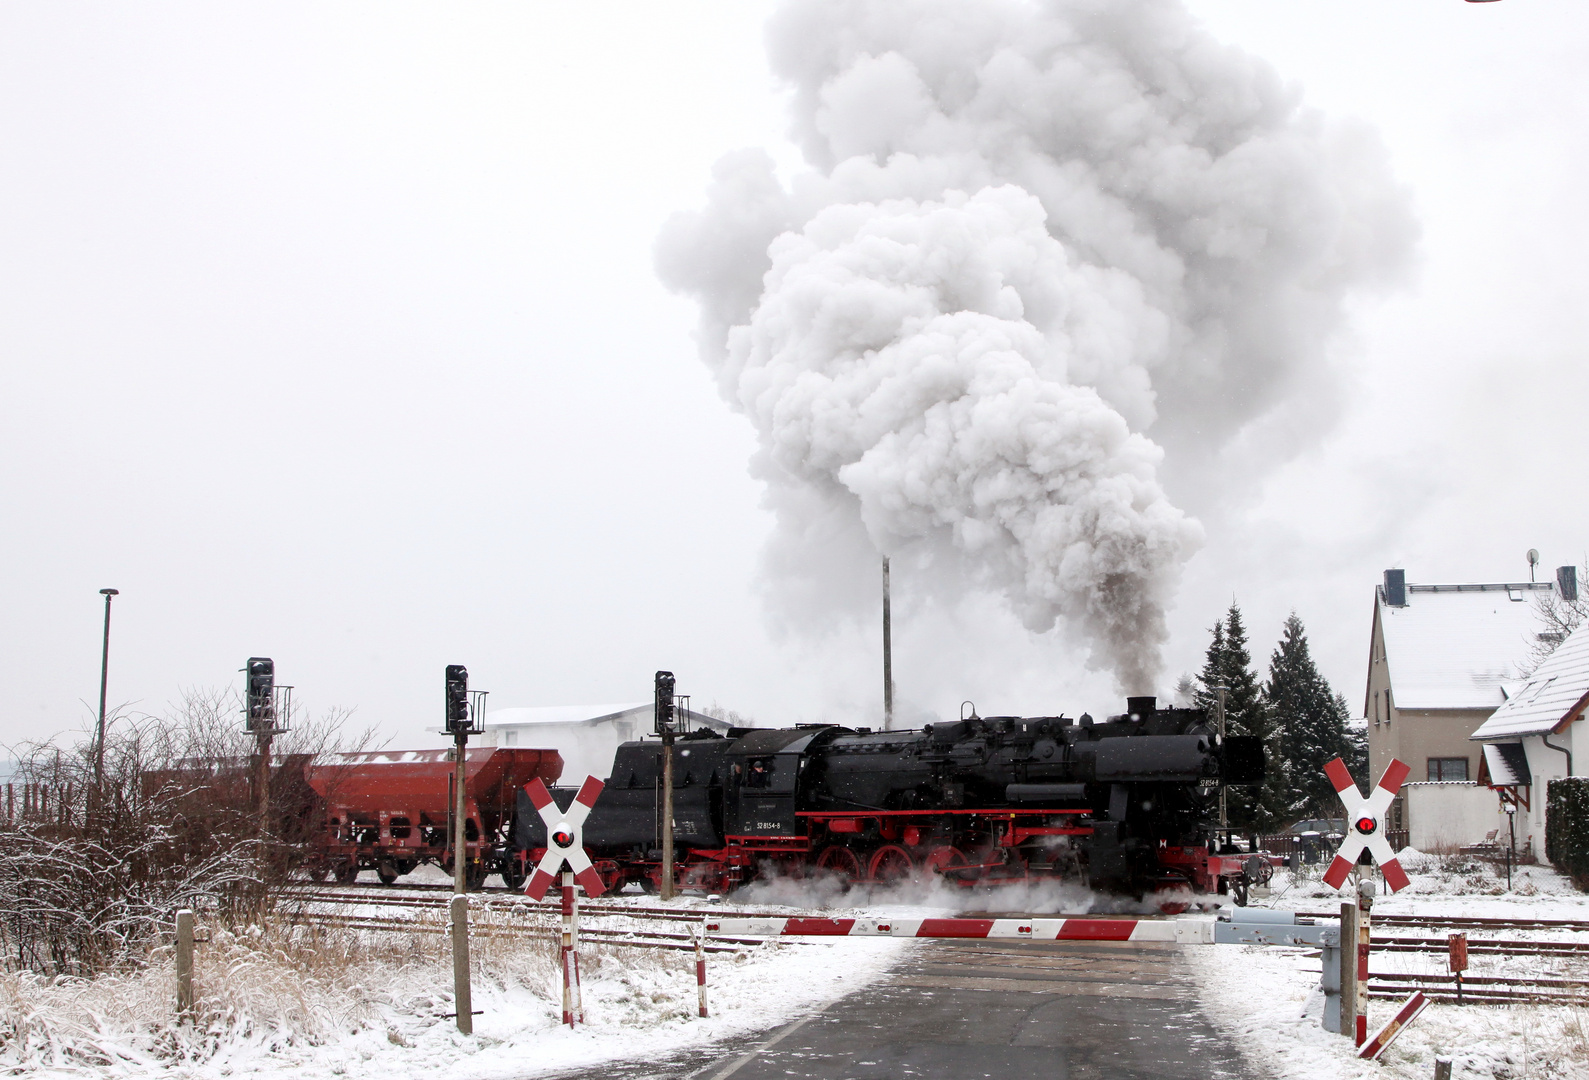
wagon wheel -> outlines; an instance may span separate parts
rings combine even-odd
[[[914,865],[908,852],[900,846],[890,844],[879,847],[871,857],[868,868],[870,878],[876,882],[888,884],[895,883],[909,878],[914,870]]]
[[[376,871],[380,882],[385,885],[390,885],[394,883],[399,875],[399,870],[394,860],[383,857],[377,862]]]
[[[513,853],[505,857],[502,862],[501,871],[504,883],[509,889],[516,890],[522,888],[527,878],[524,859],[521,854]]]
[[[929,850],[922,862],[924,870],[929,873],[943,875],[947,871],[967,865],[968,861],[965,855],[953,845],[940,845]]]
[[[335,880],[338,884],[350,884],[356,881],[359,871],[357,864],[351,860],[347,860],[336,863],[331,870]]]
[[[479,891],[483,886],[487,873],[487,869],[483,861],[479,859],[470,859],[465,866],[465,885],[466,891]]]
[[[860,859],[854,851],[840,844],[833,844],[822,849],[817,856],[815,866],[840,878],[846,883],[852,883],[862,876],[862,867]]]

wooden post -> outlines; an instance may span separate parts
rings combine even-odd
[[[561,948],[563,984],[563,1022],[572,1028],[576,1022],[583,1022],[582,1005],[578,977],[577,944],[577,905],[574,889],[574,874],[566,868],[562,873],[561,893],[563,925]]]
[[[1355,904],[1343,901],[1341,905],[1340,992],[1340,1033],[1350,1038],[1356,1038],[1358,1006],[1357,998],[1358,934],[1358,909]]]
[[[456,1020],[458,1030],[463,1034],[472,1034],[472,1000],[470,980],[470,966],[468,942],[468,896],[458,893],[451,898],[450,905]]]
[[[660,821],[661,829],[662,867],[660,893],[662,899],[671,900],[675,895],[673,793],[673,746],[676,727],[674,698],[675,680],[671,672],[657,671],[655,678],[655,725],[662,742],[662,804]]]
[[[177,936],[176,957],[177,991],[177,1009],[179,1022],[192,1022],[194,1009],[193,972],[194,946],[195,940],[193,911],[183,908],[176,913],[176,932]]]
[[[1452,1062],[1452,1058],[1442,1057],[1436,1057],[1434,1076],[1435,1080],[1451,1080]]]

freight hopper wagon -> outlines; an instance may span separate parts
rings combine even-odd
[[[1264,762],[1259,739],[1216,736],[1201,709],[1156,709],[1154,698],[1130,698],[1126,712],[1096,723],[1092,717],[969,717],[912,731],[875,732],[821,724],[785,729],[732,729],[725,738],[703,730],[679,736],[674,749],[676,874],[681,888],[723,892],[760,875],[821,873],[849,881],[889,882],[912,876],[935,876],[955,886],[1060,879],[1126,895],[1222,891],[1243,872],[1241,858],[1220,853],[1214,839],[1219,788],[1262,783]],[[660,743],[646,740],[619,746],[612,773],[584,828],[584,842],[609,888],[636,881],[649,890],[660,884]],[[516,846],[533,862],[545,848],[544,826],[521,794]],[[573,792],[558,791],[558,803],[565,806]]]
[[[429,861],[452,873],[454,853],[452,849],[455,764],[450,750],[440,749],[331,755],[305,768],[306,780],[319,797],[324,818],[317,851],[310,863],[311,874],[322,881],[330,875],[340,882],[351,882],[361,869],[373,869],[386,884]],[[478,888],[490,872],[501,872],[510,888],[524,881],[523,859],[510,856],[518,794],[535,777],[550,785],[562,774],[562,759],[554,749],[478,748],[465,751],[466,877],[470,888]]]

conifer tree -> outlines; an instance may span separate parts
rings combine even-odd
[[[1234,601],[1222,621],[1216,622],[1200,681],[1199,703],[1213,716],[1220,686],[1224,688],[1224,710],[1227,735],[1251,735],[1265,740],[1266,756],[1271,750],[1270,726],[1257,679],[1252,670],[1246,632],[1239,607]],[[1230,828],[1249,833],[1261,833],[1277,825],[1264,797],[1269,785],[1262,787],[1234,787],[1227,789],[1227,809]]]
[[[1345,700],[1329,686],[1313,661],[1303,623],[1294,611],[1285,622],[1282,637],[1272,655],[1262,698],[1274,729],[1274,753],[1270,760],[1271,783],[1266,783],[1269,809],[1280,825],[1300,818],[1340,816],[1340,803],[1323,769],[1326,762],[1339,755],[1350,768],[1361,767]]]

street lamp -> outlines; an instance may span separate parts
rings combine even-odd
[[[1511,892],[1512,882],[1512,864],[1515,857],[1515,815],[1517,807],[1514,802],[1507,802],[1504,807],[1508,817],[1509,842],[1506,861],[1507,873],[1507,890]]]
[[[119,590],[112,588],[100,589],[100,594],[105,597],[105,609],[103,639],[101,688],[100,693],[94,776],[96,796],[102,788],[104,752],[106,733],[106,704],[111,605],[112,598],[119,594]]]

